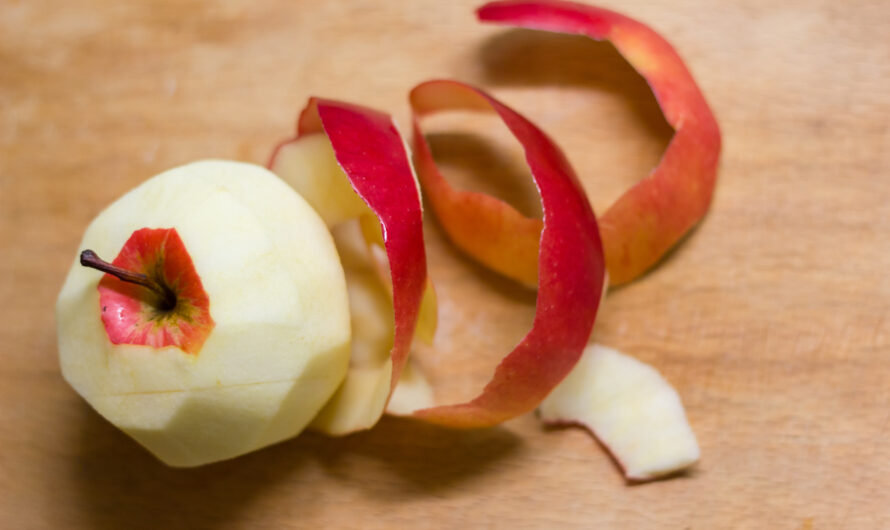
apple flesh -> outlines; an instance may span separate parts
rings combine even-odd
[[[646,481],[681,471],[698,461],[700,453],[696,438],[687,420],[683,406],[677,393],[665,379],[652,367],[613,349],[598,345],[590,345],[568,376],[561,382],[541,404],[538,410],[542,421],[551,424],[579,424],[589,429],[608,449],[622,467],[627,478],[634,481]]]
[[[101,257],[161,254],[162,259],[119,261],[137,270],[141,263],[180,263],[187,256],[193,266],[194,276],[183,268],[182,283],[169,282],[179,297],[204,291],[213,326],[201,344],[113,339],[102,320],[103,299],[117,289],[105,275],[77,263],[71,268],[57,302],[58,337],[61,368],[66,381],[104,417],[129,434],[165,463],[174,466],[193,466],[230,458],[298,434],[327,402],[345,376],[349,360],[350,327],[346,281],[330,233],[313,209],[279,178],[261,167],[234,162],[202,161],[167,171],[143,183],[107,208],[89,226],[80,246]],[[174,229],[181,240],[181,248],[156,238],[137,236],[144,229]],[[128,283],[117,295],[145,302],[145,291]],[[153,324],[174,332],[179,317],[173,313],[167,321]],[[148,246],[134,253],[127,243],[133,237]],[[136,316],[132,326],[146,325],[144,316]]]

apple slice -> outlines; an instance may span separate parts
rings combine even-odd
[[[408,158],[406,146],[389,116],[367,108],[313,97],[298,119],[297,135],[276,147],[268,166],[305,196],[332,227],[352,218],[360,218],[373,269],[388,271],[384,287],[391,289],[393,318],[381,315],[380,299],[375,297],[377,309],[368,310],[372,288],[368,274],[349,282],[353,305],[353,325],[376,332],[354,336],[352,362],[346,379],[338,392],[313,423],[314,428],[330,434],[344,434],[373,426],[379,419],[406,363],[413,334],[420,319],[424,335],[432,336],[436,317],[419,318],[427,280],[419,188]],[[383,345],[378,332],[387,325],[394,328],[388,349]],[[374,245],[384,250],[385,264],[372,254]],[[436,309],[426,302],[427,312]]]
[[[608,270],[613,286],[631,281],[652,266],[704,216],[711,202],[721,144],[719,128],[710,108],[682,60],[669,43],[649,27],[624,15],[593,6],[555,0],[517,1],[487,3],[477,11],[480,21],[540,30],[585,35],[596,40],[609,40],[649,84],[675,134],[661,161],[651,174],[624,194],[599,219]],[[504,202],[486,195],[455,190],[442,179],[431,158],[426,157],[417,164],[421,184],[430,191],[429,200],[438,219],[457,246],[490,268],[527,285],[535,285],[537,247],[542,220],[526,217]],[[413,100],[416,112],[423,113],[423,102]]]
[[[533,327],[520,343],[498,364],[493,377],[478,397],[466,403],[428,408],[414,412],[414,417],[442,425],[467,428],[493,425],[534,409],[553,387],[561,381],[576,363],[590,335],[604,287],[605,267],[596,219],[575,175],[559,148],[542,132],[525,118],[479,89],[454,81],[431,81],[415,87],[410,96],[414,112],[414,145],[420,175],[435,168],[429,148],[420,130],[420,117],[450,108],[495,112],[521,144],[541,198],[544,222],[540,237],[537,283],[539,287]],[[467,194],[467,204],[455,206],[454,215],[459,216],[463,209],[471,212],[473,200],[485,200],[484,196]],[[427,193],[434,206],[440,193],[449,194],[447,184],[438,187],[434,184]]]
[[[204,161],[173,169],[153,177],[109,206],[89,225],[80,247],[94,251],[85,255],[85,263],[127,280],[117,279],[74,263],[57,301],[58,340],[61,369],[66,381],[104,417],[171,466],[193,466],[234,457],[296,435],[314,418],[342,382],[348,368],[350,330],[347,292],[343,271],[329,231],[312,208],[276,176],[261,167],[234,162]],[[111,265],[99,259],[118,255]]]
[[[608,449],[622,467],[627,478],[634,481],[647,481],[680,471],[698,462],[700,451],[694,434],[688,423],[682,403],[677,393],[663,377],[652,367],[613,349],[592,343],[584,350],[584,354],[571,372],[540,405],[539,414],[544,422],[550,424],[579,424],[590,430]]]

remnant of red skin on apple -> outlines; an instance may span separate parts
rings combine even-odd
[[[519,114],[479,89],[454,81],[431,81],[413,88],[410,98],[414,112],[414,143],[418,167],[429,171],[434,168],[431,155],[420,128],[420,117],[444,110],[479,110],[494,111],[522,145],[541,199],[545,222],[540,235],[537,282],[539,286],[534,323],[528,334],[498,365],[493,377],[478,397],[466,403],[434,407],[415,412],[414,417],[445,426],[468,428],[491,426],[532,410],[568,374],[579,358],[590,335],[604,287],[605,267],[601,242],[595,216],[573,171],[559,148],[539,129]],[[472,197],[462,199],[470,202],[484,199]],[[431,202],[438,191],[429,191]]]
[[[633,280],[652,266],[704,216],[711,202],[721,144],[719,127],[707,103],[681,58],[667,41],[644,24],[610,10],[570,2],[541,0],[493,2],[477,10],[480,21],[540,30],[585,35],[596,40],[609,40],[637,71],[646,79],[675,134],[657,167],[616,201],[599,220],[611,284],[616,285]],[[423,185],[430,189],[430,203],[453,242],[488,267],[528,285],[542,221],[526,217],[504,202],[485,195],[454,190],[439,175],[431,158],[425,158],[418,165],[418,172]],[[414,110],[423,113],[422,102]]]
[[[161,301],[158,295],[145,287],[124,281],[110,274],[104,274],[98,285],[102,321],[110,341],[114,344],[143,345],[158,348],[174,346],[189,354],[198,354],[215,325],[209,310],[210,301],[189,254],[176,230],[143,228],[133,232],[112,263],[116,267],[144,275],[170,289],[176,299],[174,308],[160,307]]]
[[[393,296],[395,330],[393,347],[391,351],[392,371],[390,394],[395,387],[407,359],[427,279],[427,270],[422,228],[422,211],[419,193],[401,136],[388,115],[360,106],[312,97],[298,119],[296,136],[278,145],[273,152],[267,167],[272,167],[277,153],[282,146],[309,134],[323,133],[328,136],[338,163],[348,177],[352,187],[378,218],[382,229],[384,248],[388,257]]]

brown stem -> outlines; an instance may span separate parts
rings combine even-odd
[[[166,285],[151,278],[144,274],[138,273],[112,265],[98,257],[94,251],[88,249],[83,251],[80,256],[80,264],[83,266],[93,268],[112,275],[125,282],[141,285],[157,294],[161,299],[160,309],[165,310],[169,310],[176,306],[176,294]]]

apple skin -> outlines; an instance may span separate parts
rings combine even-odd
[[[138,344],[156,347],[175,346],[187,353],[197,354],[215,325],[209,311],[209,299],[185,247],[175,229],[154,229],[144,228],[133,232],[111,265],[145,275],[169,289],[176,297],[175,307],[164,312],[158,308],[162,303],[158,295],[143,286],[123,281],[110,274],[104,276],[98,284],[102,320],[110,341],[115,344]]]
[[[700,459],[700,450],[695,436],[687,420],[684,408],[676,391],[654,368],[616,350],[599,345],[590,344],[572,371],[541,404],[538,410],[541,419],[548,424],[578,424],[587,428],[600,440],[620,464],[628,481],[644,481],[659,478],[688,468]]]
[[[313,428],[332,435],[341,435],[372,427],[382,415],[407,361],[412,339],[419,322],[423,335],[431,336],[435,327],[435,307],[424,294],[428,287],[419,186],[409,160],[407,148],[390,116],[365,107],[312,97],[298,119],[296,136],[281,143],[272,153],[268,167],[296,189],[303,192],[332,229],[351,219],[358,219],[368,248],[361,252],[368,261],[347,271],[352,299],[352,322],[358,332],[353,341],[353,354],[349,372],[340,389],[313,422]],[[391,289],[391,311],[369,310],[371,300],[381,301],[373,293],[378,287]],[[387,326],[393,330],[389,349],[377,331]],[[382,284],[372,276],[375,269],[387,276]],[[382,248],[384,256],[375,256],[375,249]],[[420,316],[422,306],[427,316]]]
[[[595,40],[608,40],[647,81],[675,133],[659,164],[650,174],[623,195],[598,219],[611,283],[617,285],[631,281],[651,267],[704,216],[711,203],[721,145],[721,136],[715,117],[689,71],[673,47],[660,35],[642,23],[620,14],[593,6],[556,0],[490,2],[478,9],[478,17],[483,22],[555,32],[585,35]],[[418,161],[418,173],[438,219],[457,246],[490,268],[526,285],[535,285],[535,257],[542,221],[526,217],[504,202],[486,195],[455,190],[442,179],[431,158]],[[423,108],[415,107],[415,112],[423,113]]]
[[[420,178],[426,187],[425,175],[444,180],[435,169],[430,151],[420,129],[420,117],[444,110],[473,110],[494,112],[500,117],[524,148],[527,162],[540,194],[545,221],[540,236],[537,283],[539,287],[533,327],[520,343],[498,365],[492,378],[479,396],[466,403],[428,408],[414,412],[414,417],[446,426],[466,428],[491,426],[532,410],[570,371],[578,359],[590,335],[604,288],[606,272],[599,232],[595,216],[572,169],[558,147],[531,122],[479,89],[459,82],[439,80],[427,82],[415,87],[410,95],[414,116],[414,146]],[[431,202],[436,209],[437,191],[428,189]]]
[[[99,288],[103,273],[73,264],[57,301],[58,342],[62,375],[91,406],[170,466],[194,466],[230,458],[288,438],[300,432],[327,402],[345,376],[349,360],[350,327],[346,283],[330,233],[312,208],[280,179],[261,167],[234,162],[202,161],[173,169],[146,181],[108,207],[89,225],[79,249],[92,249],[100,256],[115,256],[134,232],[143,228],[175,228],[205,289],[215,326],[198,352],[188,353],[175,346],[156,348],[146,345],[112,344],[102,323]]]

